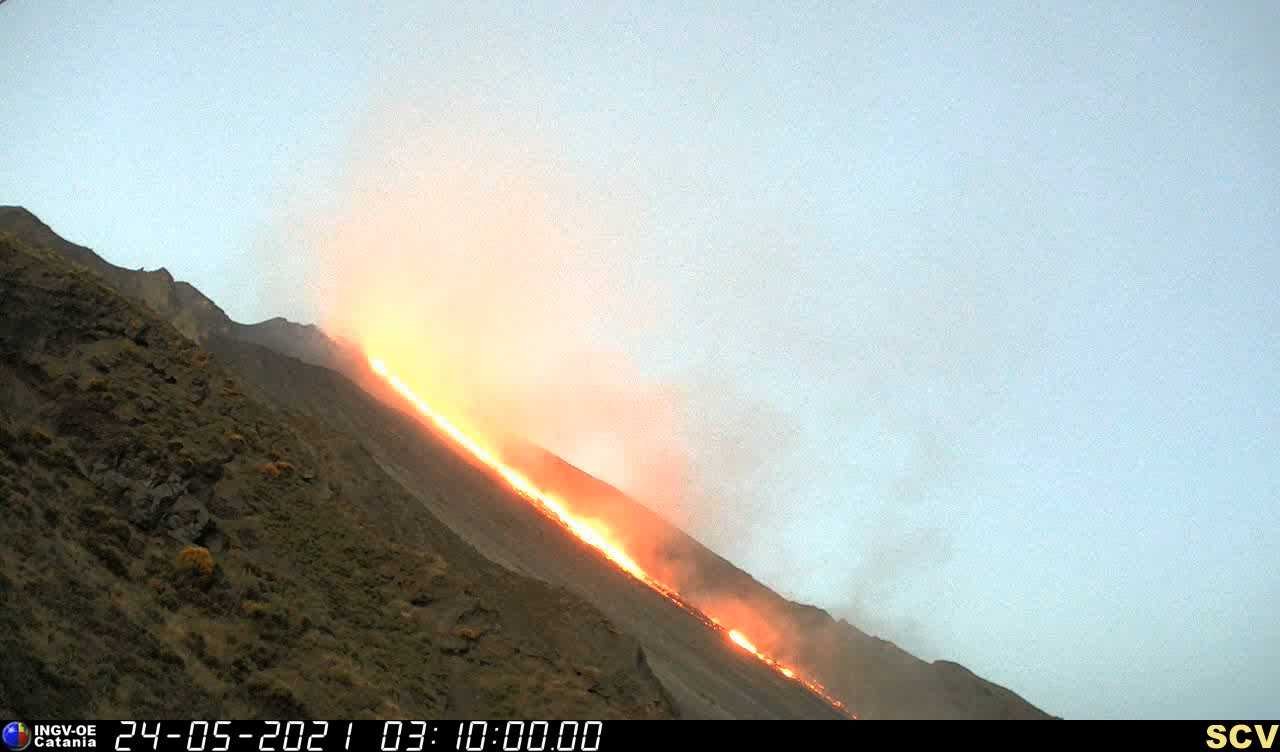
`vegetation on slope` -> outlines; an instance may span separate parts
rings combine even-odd
[[[386,475],[357,442],[301,417],[289,418],[257,402],[204,350],[142,306],[114,292],[89,273],[9,237],[0,239],[0,513],[5,521],[6,545],[0,548],[0,715],[11,717],[176,716],[362,717],[443,715],[669,717],[673,708],[638,647],[592,607],[567,592],[502,570],[455,537]]]

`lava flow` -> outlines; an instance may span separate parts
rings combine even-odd
[[[677,591],[652,577],[630,556],[604,532],[595,527],[588,521],[575,516],[560,499],[536,486],[528,477],[503,462],[496,453],[485,447],[419,397],[378,358],[370,357],[369,364],[375,372],[384,379],[438,429],[474,458],[495,472],[520,495],[581,540],[599,551],[603,556],[637,580],[659,593],[681,609],[693,615],[709,628],[724,634],[731,643],[750,654],[785,678],[798,683],[842,713],[853,718],[858,717],[847,709],[843,702],[828,694],[820,683],[803,677],[800,673],[760,651],[741,631],[724,626],[719,620],[706,614],[685,600]]]

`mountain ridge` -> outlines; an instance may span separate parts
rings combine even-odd
[[[0,207],[0,231],[10,231],[26,242],[52,250],[98,274],[125,295],[144,302],[189,338],[204,344],[233,368],[250,387],[274,403],[362,436],[381,466],[445,523],[492,560],[512,570],[574,588],[580,573],[558,571],[537,556],[514,553],[508,536],[474,514],[434,499],[428,490],[438,479],[425,469],[439,460],[425,456],[421,426],[410,410],[370,372],[355,347],[335,341],[317,327],[276,317],[251,325],[234,323],[219,306],[190,284],[176,281],[167,270],[135,271],[114,266],[89,249],[64,240],[32,214],[18,207]],[[732,596],[780,627],[780,634],[756,642],[773,654],[812,672],[865,717],[1050,717],[1006,688],[996,685],[949,661],[923,662],[889,642],[866,634],[820,608],[788,601],[623,493],[540,448],[529,446],[519,450],[531,477],[568,498],[590,498],[593,512],[629,523],[646,514],[662,527],[665,550],[646,552],[658,561],[697,561],[692,570],[707,582],[679,582],[695,603]],[[342,380],[401,413],[400,419],[387,417],[344,386]],[[715,715],[721,708],[686,693],[682,701],[697,714]],[[345,377],[340,380],[287,365],[282,356]],[[665,685],[680,684],[677,670],[662,667],[659,657],[654,666]],[[649,542],[639,538],[627,542],[642,547]],[[598,593],[594,602],[609,600]],[[508,511],[498,504],[495,514]],[[578,582],[580,592],[591,589]]]

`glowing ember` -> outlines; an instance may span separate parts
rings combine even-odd
[[[723,626],[719,620],[705,614],[684,600],[678,592],[653,578],[615,542],[610,540],[607,532],[572,514],[564,503],[555,496],[539,488],[526,476],[502,462],[496,453],[483,446],[446,417],[433,409],[413,392],[399,377],[392,373],[381,359],[370,357],[369,365],[437,428],[473,457],[494,471],[517,492],[584,542],[596,549],[625,572],[662,595],[682,609],[692,614],[711,629],[725,632],[729,640],[786,678],[797,682],[840,711],[855,718],[840,701],[826,693],[822,684],[801,677],[795,670],[780,663],[762,652],[740,631]]]

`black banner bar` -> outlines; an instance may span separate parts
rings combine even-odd
[[[679,723],[573,720],[229,721],[128,720],[122,721],[39,721],[6,723],[1,751],[88,749],[127,752],[608,752],[677,748],[699,745],[739,746],[745,749],[851,748],[872,745],[882,748],[933,746],[939,748],[1026,749],[1033,745],[1072,746],[1078,749],[1245,750],[1252,752],[1280,751],[1280,721],[1255,721],[871,722],[685,722]]]

